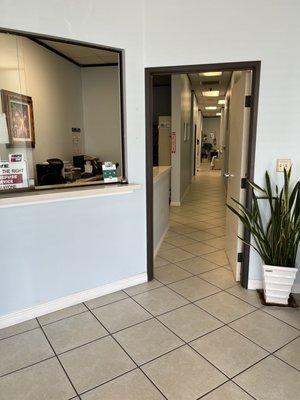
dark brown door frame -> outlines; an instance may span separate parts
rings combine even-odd
[[[146,117],[146,191],[147,195],[146,199],[147,209],[147,272],[149,281],[153,279],[153,183],[153,149],[152,126],[153,90],[153,76],[167,74],[183,74],[204,72],[220,70],[224,71],[245,70],[252,70],[252,76],[251,106],[250,117],[250,129],[248,149],[247,174],[247,178],[251,180],[254,178],[255,154],[257,125],[258,105],[261,61],[247,61],[243,62],[218,63],[214,64],[190,65],[145,68],[145,95]],[[243,245],[243,257],[241,273],[241,284],[244,288],[248,288],[249,264],[249,258],[250,250],[249,246]],[[246,207],[250,208],[252,200],[252,194],[249,186],[246,189]],[[250,238],[250,232],[245,229],[244,237],[247,242]]]

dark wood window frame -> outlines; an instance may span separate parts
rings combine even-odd
[[[252,70],[252,81],[250,121],[250,126],[248,150],[247,173],[247,178],[252,180],[254,177],[256,138],[260,76],[261,61],[246,61],[244,62],[238,62],[177,66],[153,67],[145,69],[145,96],[146,118],[146,195],[147,217],[147,273],[149,281],[153,279],[153,265],[154,261],[153,256],[153,176],[152,121],[153,93],[153,86],[152,82],[155,75],[172,74],[181,74],[196,73],[220,70],[224,71],[247,70]],[[250,247],[244,244],[243,249],[241,275],[241,284],[244,288],[248,287]],[[246,207],[250,209],[252,201],[252,194],[250,188],[246,187]],[[250,240],[250,232],[246,228],[244,235],[246,240]]]

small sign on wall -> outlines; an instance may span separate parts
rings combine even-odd
[[[171,139],[171,153],[174,154],[176,153],[176,133],[174,132],[172,132]]]
[[[6,161],[2,161],[0,164],[0,190],[8,190],[28,187],[28,178],[27,173],[26,162],[24,161],[19,162],[17,161],[10,162]]]

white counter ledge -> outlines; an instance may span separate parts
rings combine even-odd
[[[3,208],[28,205],[54,202],[70,200],[76,200],[86,198],[100,197],[125,194],[135,192],[133,191],[141,189],[141,185],[133,184],[122,184],[117,185],[109,184],[108,185],[90,186],[53,190],[42,190],[31,192],[27,192],[15,194],[0,194],[0,208]]]
[[[153,181],[154,183],[161,179],[164,176],[168,174],[171,169],[171,166],[155,166],[157,167],[153,167]]]

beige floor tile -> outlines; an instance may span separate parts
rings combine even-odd
[[[197,242],[197,243],[181,247],[186,251],[187,251],[192,254],[197,256],[201,256],[201,255],[213,252],[217,249],[213,248],[215,247],[209,246],[201,242]]]
[[[195,275],[201,274],[208,271],[218,268],[220,268],[219,266],[206,260],[199,256],[190,259],[181,261],[176,263],[178,265],[182,268]]]
[[[271,306],[265,306],[267,307],[263,307],[263,310],[269,314],[279,319],[296,328],[300,330],[300,307],[298,308],[283,307]]]
[[[164,398],[161,394],[156,388],[150,381],[140,370],[136,369],[137,370],[132,371],[85,394],[81,396],[82,400],[151,400],[163,400]]]
[[[165,284],[168,284],[188,277],[192,276],[190,273],[183,269],[173,264],[169,264],[161,268],[159,268],[154,271],[154,275],[157,280]]]
[[[186,234],[194,232],[195,232],[199,229],[186,225],[179,224],[171,227],[171,231],[180,234]]]
[[[200,307],[211,314],[225,323],[228,323],[249,313],[255,310],[254,307],[225,292],[221,292],[207,298],[201,300],[196,303]]]
[[[13,336],[9,338],[3,339],[0,342],[0,376],[41,361],[53,356],[54,354],[48,342],[41,329],[35,329],[30,331]]]
[[[272,356],[270,356],[249,369],[234,379],[234,381],[255,398],[259,400],[273,400],[298,399],[300,391],[300,383],[299,374],[296,370]]]
[[[44,330],[48,338],[56,353],[61,353],[102,337],[108,334],[108,333],[92,314],[88,311],[83,313],[55,322],[45,326]]]
[[[201,278],[207,281],[212,284],[216,285],[222,289],[226,289],[238,284],[235,280],[232,272],[222,267],[221,268],[215,269],[201,274]]]
[[[298,337],[298,338],[288,344],[276,352],[275,355],[281,359],[294,367],[300,371],[300,337]]]
[[[188,301],[181,296],[180,296],[173,291],[166,287],[161,287],[159,288],[145,292],[133,297],[136,301],[153,315],[158,315],[172,310],[188,303]]]
[[[169,264],[169,261],[162,258],[158,256],[156,256],[154,262],[154,268],[156,268]]]
[[[226,233],[225,227],[215,227],[211,228],[205,229],[205,231],[215,236],[220,237],[224,236]]]
[[[113,302],[121,300],[127,298],[128,296],[125,292],[121,291],[119,291],[99,297],[86,302],[84,303],[91,309],[92,309],[109,304]]]
[[[139,365],[143,364],[157,357],[182,345],[184,343],[168,329],[155,319],[152,319],[119,332],[113,335],[114,337],[134,360]]]
[[[38,318],[39,321],[41,325],[43,325],[57,321],[61,319],[87,311],[87,309],[84,304],[81,303],[61,310],[44,315]]]
[[[202,230],[194,232],[185,235],[188,236],[188,237],[198,241],[203,241],[217,237],[205,231],[200,231]]]
[[[220,250],[207,254],[203,255],[203,259],[204,258],[207,260],[219,265],[220,266],[224,266],[229,264],[229,262],[225,251],[224,250]]]
[[[27,321],[7,327],[7,328],[0,329],[0,340],[14,335],[28,331],[39,327],[39,325],[36,319],[32,319],[32,320]]]
[[[162,284],[154,279],[152,281],[146,282],[129,288],[124,290],[129,296],[133,296],[144,292],[149,290],[157,288],[161,286],[162,286]]]
[[[225,376],[216,369],[188,346],[184,346],[165,355],[149,363],[142,367],[143,370],[164,394],[168,400],[195,400],[221,384],[226,380]]]
[[[134,363],[114,340],[110,337],[106,337],[96,341],[65,353],[59,357],[67,373],[74,385],[77,391],[81,393],[112,379],[133,369],[136,367]]]
[[[268,355],[268,353],[252,342],[226,326],[225,326],[191,343],[192,347],[226,375],[231,378],[244,370]]]
[[[187,259],[193,257],[193,254],[187,252],[182,249],[178,248],[168,250],[159,252],[159,256],[160,256],[165,259],[172,263],[173,263]]]
[[[259,310],[258,310],[253,313],[246,316],[230,324],[236,330],[267,350],[273,352],[297,337],[299,333],[297,330]]]
[[[215,238],[207,240],[202,243],[204,243],[211,246],[216,248],[217,249],[225,249],[226,241],[225,237],[217,237],[219,238]]]
[[[213,227],[214,226],[210,223],[210,219],[209,221],[196,221],[192,223],[189,223],[188,227],[189,226],[198,230],[205,230]]]
[[[172,245],[176,246],[177,247],[181,247],[187,245],[196,243],[197,241],[193,239],[183,235],[177,235],[179,236],[175,236],[165,240]]]
[[[94,314],[105,327],[111,333],[128,327],[146,320],[153,317],[151,315],[133,300],[129,298],[116,302],[107,305],[93,310]]]
[[[210,219],[209,221],[210,225],[212,225],[214,227],[224,227],[226,222],[225,223],[225,218],[217,218],[213,219]]]
[[[237,285],[225,290],[229,293],[241,299],[254,306],[259,308],[263,306],[262,305],[257,292],[256,290],[248,290],[239,285]]]
[[[175,291],[183,296],[187,299],[191,301],[195,301],[218,292],[220,289],[210,284],[196,276],[182,280],[169,285],[171,289],[175,290]]]
[[[4,400],[67,400],[74,397],[76,394],[63,370],[61,366],[56,358],[52,358],[4,377],[0,379],[0,398]]]
[[[190,304],[170,312],[158,317],[159,320],[168,327],[181,338],[185,341],[188,342],[201,336],[206,334],[219,327],[223,325],[221,322],[216,319],[200,309],[196,305]]]
[[[177,236],[178,236],[180,235],[175,232],[173,232],[169,230],[166,234],[165,236],[165,240],[167,240],[171,238],[173,238]]]
[[[245,392],[235,384],[231,381],[229,381],[224,384],[210,393],[203,397],[202,400],[253,400],[253,398],[251,397]]]
[[[159,250],[161,251],[168,250],[174,248],[175,248],[175,246],[171,244],[164,241],[160,246]]]

